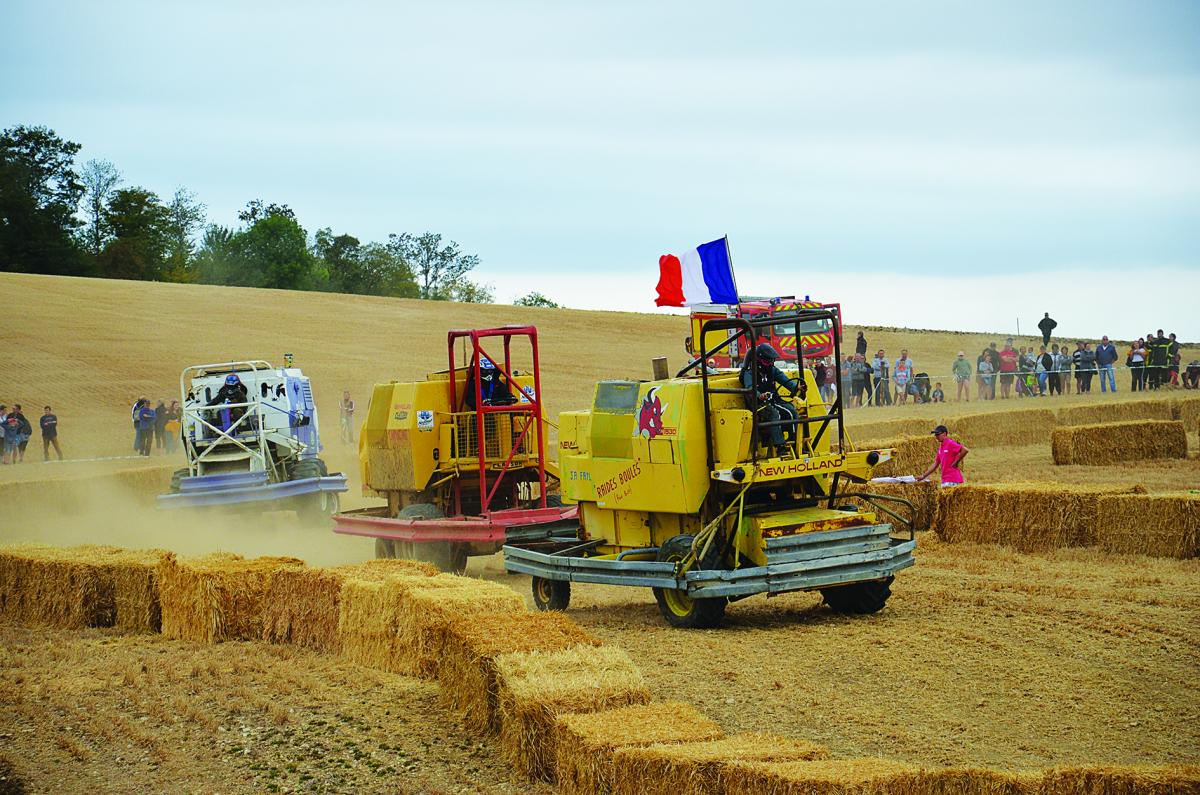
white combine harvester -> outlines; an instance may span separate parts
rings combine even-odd
[[[265,361],[241,361],[189,366],[181,373],[182,441],[188,467],[174,473],[170,493],[158,496],[159,508],[221,506],[241,506],[263,510],[294,510],[305,518],[327,517],[338,511],[338,494],[348,489],[345,474],[329,474],[324,461],[318,457],[321,450],[317,412],[309,379],[297,368],[291,367],[291,356],[285,356],[288,366],[277,368]]]

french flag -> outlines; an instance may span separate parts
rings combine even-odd
[[[656,305],[679,307],[702,303],[737,304],[739,300],[734,280],[727,238],[723,238],[701,245],[678,256],[671,254],[662,255],[659,260],[660,278],[657,287]]]

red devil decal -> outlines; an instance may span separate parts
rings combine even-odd
[[[643,435],[650,440],[663,433],[663,414],[668,404],[663,404],[657,394],[660,387],[656,386],[651,388],[643,399],[638,412],[638,427],[635,435]]]

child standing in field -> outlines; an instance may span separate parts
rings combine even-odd
[[[931,396],[931,402],[936,403],[945,403],[945,396],[940,382],[937,382]]]
[[[936,470],[941,469],[941,486],[948,487],[962,485],[964,481],[960,466],[962,461],[969,452],[968,448],[949,437],[948,430],[945,425],[939,425],[931,432],[940,444],[933,464],[917,479],[924,482]]]

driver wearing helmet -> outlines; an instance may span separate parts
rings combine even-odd
[[[802,387],[797,381],[789,378],[774,364],[779,355],[769,343],[761,343],[755,349],[754,354],[758,364],[756,377],[751,361],[747,361],[742,370],[740,378],[743,388],[753,389],[757,396],[761,422],[790,421],[782,424],[767,426],[761,438],[776,449],[777,454],[782,455],[788,451],[785,441],[785,428],[790,439],[795,437],[797,413],[794,408],[776,389],[777,385],[784,387],[791,393],[789,397],[795,397]],[[748,400],[748,404],[753,408],[755,403]]]
[[[473,368],[473,376],[477,374],[482,405],[510,405],[516,402],[508,385],[505,376],[487,356],[480,355],[478,368]],[[474,380],[469,378],[466,387],[464,398],[470,409],[475,409],[476,394]]]
[[[228,404],[244,404],[248,402],[248,392],[247,388],[236,374],[230,373],[226,378],[224,384],[207,404],[210,407]],[[247,410],[243,406],[229,409],[228,422],[222,422],[220,417],[216,418],[217,422],[223,429],[227,429],[238,422]]]

